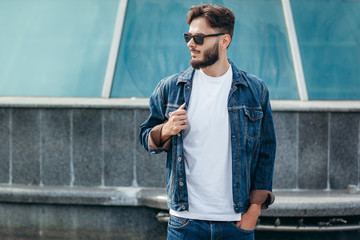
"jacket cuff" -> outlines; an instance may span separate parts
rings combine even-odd
[[[253,204],[257,204],[261,205],[261,209],[263,210],[268,208],[268,206],[272,204],[274,202],[275,198],[274,194],[272,192],[265,190],[253,190],[250,194],[250,203]]]
[[[155,150],[162,149],[166,151],[169,151],[171,146],[171,138],[170,138],[164,142],[161,141],[161,134],[164,123],[156,126],[150,131],[148,139],[148,148],[151,150]]]

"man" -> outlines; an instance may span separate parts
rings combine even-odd
[[[238,69],[227,57],[227,50],[232,39],[235,20],[233,13],[225,7],[208,4],[191,7],[187,15],[189,30],[184,36],[191,55],[191,67],[184,72],[163,79],[156,88],[150,99],[150,116],[140,127],[140,141],[146,150],[152,153],[167,151],[166,176],[166,185],[170,215],[168,227],[168,239],[254,239],[254,231],[261,209],[266,209],[274,200],[272,189],[272,181],[275,153],[275,135],[268,91],[264,83],[256,77]]]

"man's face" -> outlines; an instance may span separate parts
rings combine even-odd
[[[219,58],[219,37],[205,37],[202,46],[195,43],[193,37],[187,44],[191,53],[191,59],[190,63],[194,69],[204,68],[213,65]],[[206,35],[219,33],[210,27],[207,23],[205,19],[200,17],[193,20],[190,24],[189,33],[193,35],[201,34]]]

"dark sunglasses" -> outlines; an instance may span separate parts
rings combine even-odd
[[[204,41],[204,38],[207,37],[213,37],[217,36],[224,35],[224,33],[211,34],[207,35],[192,35],[188,33],[185,33],[184,36],[185,42],[187,43],[193,38],[195,43],[198,45],[202,45]]]

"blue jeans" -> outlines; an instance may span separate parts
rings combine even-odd
[[[221,240],[232,240],[254,240],[254,230],[245,230],[238,227],[235,222],[213,221],[208,221],[194,220],[182,218],[170,215],[167,232],[167,240],[214,240],[212,239]]]

